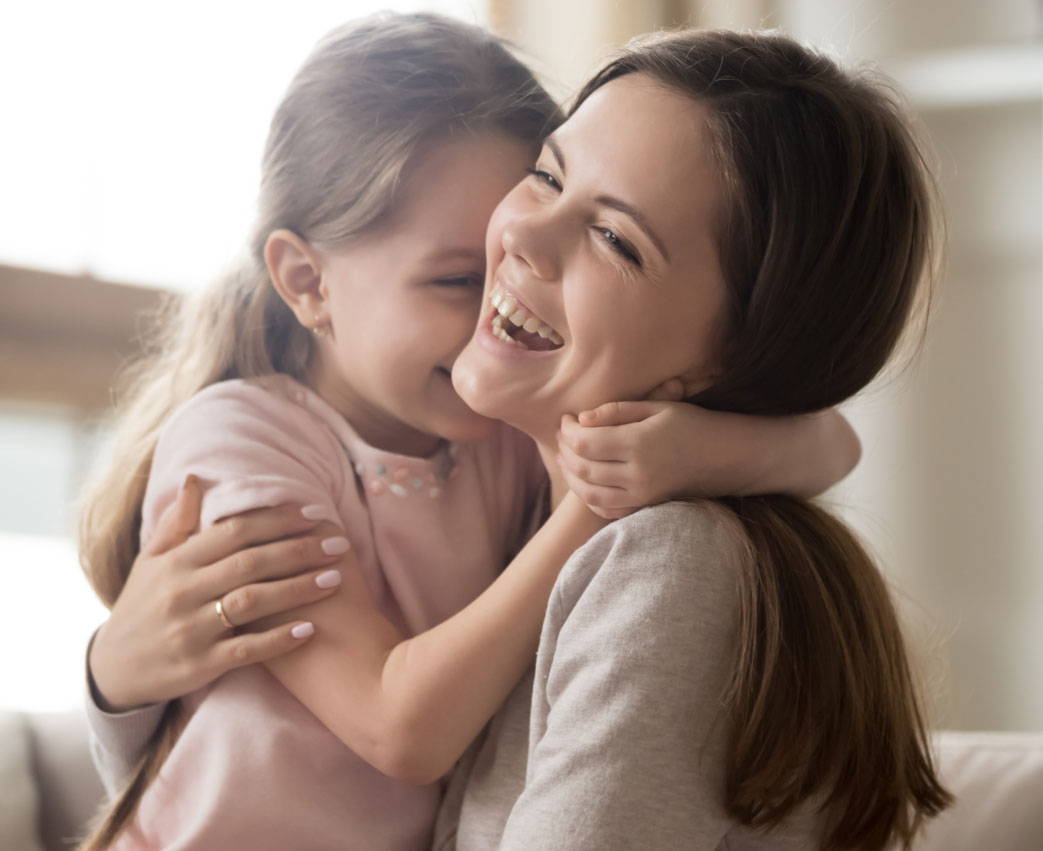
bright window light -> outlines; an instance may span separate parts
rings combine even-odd
[[[381,9],[438,11],[480,24],[482,0],[436,0],[422,3],[399,0],[304,0],[293,4],[188,0],[176,3],[76,2],[18,3],[6,11],[0,33],[0,79],[4,79],[4,132],[0,136],[0,262],[179,289],[196,289],[210,280],[237,254],[250,223],[262,148],[270,115],[297,67],[320,36],[343,21]]]
[[[260,158],[270,116],[296,68],[322,34],[344,21],[380,9],[437,11],[479,23],[480,0],[444,0],[422,3],[381,0],[274,3],[187,0],[176,3],[78,2],[19,3],[6,10],[0,35],[3,123],[0,146],[0,263],[91,275],[103,279],[186,290],[204,286],[238,253],[251,220]],[[85,640],[106,615],[81,574],[70,532],[74,525],[73,501],[100,438],[71,411],[14,407],[0,400],[0,477],[9,485],[0,502],[0,643],[5,647],[0,709],[67,710],[81,706]]]

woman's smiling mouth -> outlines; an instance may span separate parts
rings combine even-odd
[[[490,301],[496,312],[491,319],[492,333],[499,339],[510,344],[534,351],[550,351],[560,348],[563,344],[563,338],[549,325],[533,313],[502,287],[498,285],[491,292]]]

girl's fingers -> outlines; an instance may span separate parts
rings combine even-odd
[[[627,508],[626,504],[627,500],[626,491],[616,488],[593,485],[582,479],[577,477],[566,467],[562,465],[561,470],[568,486],[594,513],[606,519],[615,519],[613,515],[619,510]]]
[[[649,400],[679,402],[685,398],[685,389],[684,384],[680,378],[672,378],[661,384],[652,390],[645,399]]]
[[[161,516],[147,546],[142,549],[145,555],[156,555],[164,553],[187,540],[198,526],[202,501],[202,488],[197,477],[189,474],[180,487],[175,501]]]
[[[625,401],[607,403],[589,411],[581,412],[577,420],[578,424],[584,427],[597,427],[625,425],[641,421],[659,411],[662,406],[662,402],[652,401]]]
[[[252,584],[234,589],[220,597],[224,614],[235,627],[248,627],[253,622],[266,617],[283,613],[323,599],[335,593],[342,579],[339,570],[328,569],[315,571],[286,579]],[[203,613],[215,636],[226,630],[214,607],[210,605]]]
[[[573,449],[563,442],[559,442],[559,461],[563,469],[589,485],[595,485],[612,488],[618,488],[625,486],[626,466],[623,462],[613,461],[592,461],[577,454]]]
[[[244,586],[294,576],[309,570],[331,566],[350,550],[350,543],[333,524],[323,524],[313,533],[263,544],[238,551],[203,570],[197,571],[198,592],[203,599],[219,599]]]
[[[229,517],[221,520],[190,538],[183,549],[182,558],[188,563],[197,567],[215,563],[245,549],[296,536],[316,528],[320,521],[306,517],[298,505],[289,504],[272,508],[258,509]]]
[[[559,444],[565,444],[579,456],[591,461],[618,462],[627,460],[632,454],[633,441],[629,439],[630,433],[626,428],[594,428],[581,425],[573,417],[566,415],[562,420],[559,432]]]
[[[217,642],[209,652],[215,672],[215,677],[232,669],[269,660],[290,652],[306,644],[315,631],[312,623],[305,621],[296,621],[259,633],[245,633]]]

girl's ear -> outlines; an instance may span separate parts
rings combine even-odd
[[[324,289],[322,285],[322,266],[320,254],[306,241],[290,230],[278,229],[269,234],[264,247],[264,260],[272,283],[279,295],[295,315],[299,323],[306,328],[318,332],[329,327],[329,320]]]

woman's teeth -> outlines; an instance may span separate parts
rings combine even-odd
[[[517,302],[515,298],[500,287],[496,287],[491,294],[490,300],[498,315],[492,319],[492,331],[501,340],[528,348],[547,350],[559,347],[564,343],[563,339],[556,331]]]

